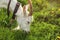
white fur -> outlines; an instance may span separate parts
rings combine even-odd
[[[23,8],[21,4],[20,4],[19,8],[16,14],[16,19],[19,26],[18,26],[12,30],[20,30],[20,28],[25,31],[28,32],[30,31],[30,24],[32,20],[32,16],[28,16],[29,12],[28,9],[28,5],[26,5],[26,10],[25,8],[26,14],[26,16],[24,16]],[[7,8],[7,7],[9,0],[0,0],[0,8]],[[14,10],[17,2],[17,0],[11,0],[10,9],[13,13]],[[29,22],[29,23],[28,24],[28,22]]]

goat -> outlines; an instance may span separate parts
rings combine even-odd
[[[14,14],[16,15],[15,20],[17,21],[18,25],[17,27],[12,30],[20,30],[21,29],[27,32],[31,31],[30,30],[30,25],[33,19],[32,12],[32,4],[31,0],[28,0],[28,4],[23,6],[22,6],[21,2],[18,9],[16,13]],[[0,8],[6,8],[7,9],[8,4],[10,0],[0,0]],[[11,2],[9,8],[10,11],[14,12],[15,8],[16,5],[18,1],[16,0],[11,0]],[[28,8],[30,8],[30,12],[29,13]],[[12,20],[13,20],[13,19],[12,18]]]

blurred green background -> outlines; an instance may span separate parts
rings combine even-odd
[[[24,32],[20,30],[21,31],[15,31],[9,30],[17,26],[17,23],[15,19],[15,22],[13,24],[12,23],[10,27],[8,26],[9,22],[10,18],[11,20],[11,14],[9,18],[7,17],[7,13],[6,9],[3,8],[3,10],[1,7],[0,12],[0,40],[59,40],[56,38],[60,37],[60,0],[32,0],[33,8],[33,12],[34,20],[31,24],[30,29],[31,29],[31,33],[30,33],[26,35],[26,33],[24,33]],[[29,0],[19,0],[17,1],[21,2],[22,5],[24,5],[28,3],[27,1]],[[11,13],[12,13],[12,12],[11,11]]]

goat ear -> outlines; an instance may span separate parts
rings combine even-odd
[[[29,4],[27,4],[26,7],[26,12],[28,10],[29,6]]]
[[[26,7],[24,4],[23,9],[23,13],[25,11]]]
[[[24,17],[26,14],[26,6],[24,4],[23,9]]]
[[[29,12],[28,10],[29,6],[29,4],[25,5],[23,7],[24,16],[28,16]]]
[[[29,7],[29,4],[27,4],[26,7],[26,15],[29,16],[29,9],[28,11]]]

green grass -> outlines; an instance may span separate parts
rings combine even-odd
[[[13,30],[10,30],[17,26],[16,20],[13,24],[12,23],[10,27],[7,24],[9,24],[9,20],[7,19],[8,18],[6,14],[3,14],[6,13],[5,9],[1,9],[1,14],[0,17],[2,17],[2,18],[0,18],[0,21],[1,23],[0,23],[0,40],[55,40],[57,38],[57,36],[59,36],[60,35],[60,27],[56,25],[50,23],[48,23],[49,20],[47,22],[44,22],[45,19],[44,18],[45,17],[45,15],[42,16],[43,18],[41,18],[41,16],[39,15],[38,17],[38,14],[40,14],[40,13],[37,14],[37,12],[35,12],[33,16],[34,16],[34,21],[31,23],[31,26],[30,25],[31,33],[27,34],[23,32],[21,29],[20,31],[13,31]],[[11,17],[9,19],[11,19]],[[40,19],[38,20],[38,19]],[[37,14],[37,15],[36,15]],[[39,16],[40,16],[40,17]],[[4,18],[3,18],[4,17]],[[41,19],[40,18],[41,18]],[[44,19],[44,20],[43,20]],[[11,29],[10,28],[11,28]]]

